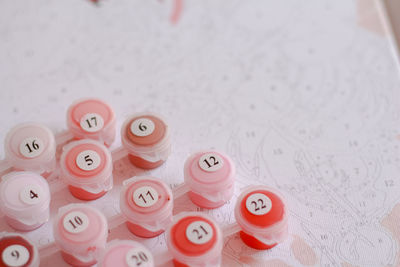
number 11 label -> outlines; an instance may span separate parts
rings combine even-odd
[[[96,113],[87,113],[82,117],[80,121],[80,125],[83,130],[87,132],[96,132],[102,129],[104,125],[104,120],[101,115],[100,115]]]
[[[255,215],[264,215],[268,213],[270,211],[272,207],[272,203],[269,197],[261,193],[254,193],[249,196],[246,201],[246,207],[249,212]]]
[[[133,194],[133,199],[136,205],[137,205],[141,207],[149,207],[154,205],[158,200],[159,196],[157,192],[153,187],[149,186],[142,186],[135,190]]]
[[[4,249],[3,253],[2,254],[2,259],[6,266],[10,266],[14,267],[21,266],[25,265],[29,260],[30,256],[30,254],[27,248],[21,245],[18,245],[14,244],[16,245],[11,245]]]
[[[214,153],[205,153],[199,160],[199,165],[202,170],[209,172],[214,172],[220,169],[223,165],[223,161],[222,159],[218,154]]]

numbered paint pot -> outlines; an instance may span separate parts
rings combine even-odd
[[[235,167],[231,159],[226,155],[220,152],[214,151],[203,151],[191,155],[186,161],[184,167],[184,177],[185,183],[190,187],[189,196],[193,203],[201,207],[210,209],[219,207],[232,198],[234,190],[235,172]]]
[[[96,264],[98,255],[105,248],[108,232],[107,220],[103,214],[95,208],[85,204],[70,204],[59,209],[55,222],[53,230],[54,234],[54,238],[57,245],[61,250],[63,259],[69,264],[75,266],[91,266]]]
[[[113,178],[112,173],[113,167],[111,155],[110,151],[102,144],[93,140],[86,139],[72,142],[63,147],[63,152],[60,161],[60,176],[67,185],[70,191],[73,196],[82,200],[94,200],[104,195],[108,191],[112,189],[113,183]]]
[[[245,189],[238,198],[235,210],[235,216],[237,223],[241,228],[240,236],[244,243],[253,248],[261,250],[269,249],[281,242],[287,237],[288,229],[288,216],[285,202],[282,196],[275,190],[266,186],[260,185],[255,186],[251,186]]]
[[[14,169],[19,170],[33,171],[40,174],[54,171],[56,167],[56,159],[55,155],[56,151],[56,144],[53,133],[47,127],[37,123],[24,123],[16,126],[8,132],[5,141],[5,154],[6,160]]]
[[[105,144],[106,146],[110,146],[115,139],[116,131],[116,118],[113,109],[106,103],[98,99],[89,98],[87,99],[82,99],[75,102],[70,106],[67,112],[67,123],[69,131],[71,132],[76,139],[93,139]]]
[[[203,213],[197,212],[184,212],[176,216],[172,225],[168,228],[166,237],[168,248],[174,259],[174,265],[177,267],[189,266],[193,267],[206,266],[220,266],[223,243],[223,237],[220,229],[216,222],[209,216]]]
[[[171,152],[171,144],[168,126],[160,117],[150,113],[148,114],[138,114],[133,116],[126,120],[122,127],[121,134],[122,144],[128,152],[130,161],[136,166],[145,169],[150,169],[158,167],[167,159]]]
[[[50,190],[47,182],[41,175],[31,172],[12,172],[2,177],[0,185],[0,209],[5,217],[5,221],[13,228],[20,231],[30,231],[37,228],[49,220]]]
[[[31,241],[30,242],[27,238],[20,234],[14,233],[0,232],[0,256],[1,254],[0,262],[0,266],[10,267],[14,266],[17,267],[39,267],[40,259],[38,251]]]
[[[130,240],[114,240],[107,244],[106,250],[102,254],[99,261],[98,266],[101,267],[138,267],[136,266],[145,267],[154,267],[154,260],[152,255],[150,251],[140,243]]]
[[[173,199],[171,189],[163,182],[159,179],[151,177],[135,177],[124,181],[124,185],[121,191],[120,200],[120,208],[123,215],[127,220],[127,227],[132,233],[138,236],[147,238],[156,236],[164,232],[167,227],[172,221]]]

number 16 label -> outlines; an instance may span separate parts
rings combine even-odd
[[[25,157],[29,158],[33,158],[38,156],[43,152],[44,148],[44,144],[42,140],[36,137],[28,137],[21,142],[19,149],[21,154]]]
[[[214,153],[205,153],[199,160],[199,165],[202,170],[209,172],[214,172],[220,169],[223,165],[223,161],[222,159],[218,154]]]
[[[42,198],[42,189],[39,185],[35,184],[31,184],[24,186],[20,192],[20,200],[26,204],[31,205],[32,205],[36,204],[40,202]]]
[[[3,253],[2,254],[2,259],[6,266],[22,266],[26,264],[29,260],[30,256],[30,254],[27,248],[21,245],[11,245],[4,249]]]
[[[261,193],[254,193],[249,196],[246,201],[246,207],[249,212],[255,215],[264,215],[268,213],[270,211],[272,207],[272,203],[269,197]]]

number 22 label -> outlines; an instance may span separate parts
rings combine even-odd
[[[246,207],[249,212],[255,215],[264,215],[268,213],[271,209],[272,207],[272,203],[269,197],[264,194],[260,193],[254,193],[249,196],[246,201]]]

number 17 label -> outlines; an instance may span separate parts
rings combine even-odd
[[[101,115],[100,115],[96,113],[87,113],[82,117],[80,121],[80,125],[83,130],[87,132],[96,132],[102,129],[104,125],[104,120]]]

